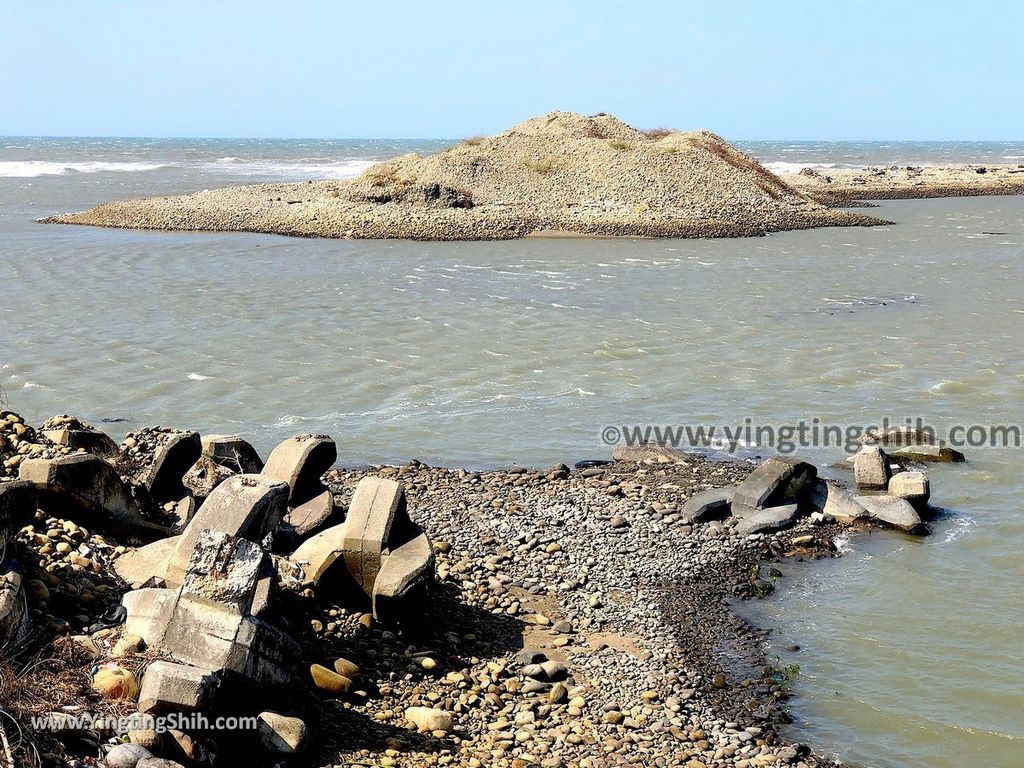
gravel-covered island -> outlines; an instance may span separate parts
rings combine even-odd
[[[241,231],[315,237],[432,240],[495,240],[554,234],[649,237],[737,237],[824,226],[867,226],[887,223],[861,214],[830,209],[794,188],[718,136],[708,132],[640,131],[605,113],[590,117],[558,111],[523,122],[494,137],[471,137],[442,152],[425,157],[407,155],[379,163],[353,180],[254,185],[201,191],[192,194],[111,202],[84,212],[51,216],[45,222],[156,230]]]
[[[6,528],[0,630],[9,650],[0,676],[0,752],[18,765],[130,765],[146,768],[250,764],[407,766],[816,766],[830,763],[785,737],[785,698],[800,655],[766,659],[762,634],[731,613],[729,600],[762,597],[783,586],[789,560],[835,556],[837,534],[851,527],[880,525],[916,534],[927,531],[930,489],[920,461],[942,452],[902,445],[919,437],[901,433],[877,435],[851,462],[848,483],[790,456],[724,461],[652,447],[616,449],[613,460],[483,471],[408,465],[338,469],[335,442],[326,435],[295,435],[265,458],[241,437],[151,426],[129,434],[120,445],[79,419],[60,415],[35,428],[14,411],[0,414],[0,513]],[[250,724],[231,731],[139,720],[122,729],[73,721],[82,713],[252,717]]]

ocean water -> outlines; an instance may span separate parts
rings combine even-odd
[[[919,416],[937,427],[1018,423],[1024,410],[1024,307],[1024,197],[885,202],[876,212],[895,226],[782,233],[758,239],[693,241],[537,240],[489,243],[348,242],[240,234],[133,232],[37,224],[37,218],[115,199],[253,182],[345,177],[396,153],[437,150],[447,142],[38,139],[0,138],[0,396],[34,422],[67,411],[120,434],[153,423],[246,435],[265,453],[278,440],[295,432],[329,431],[345,464],[416,459],[453,466],[538,465],[608,456],[603,428],[635,424],[686,425],[794,424],[802,420],[854,426]],[[744,608],[778,632],[771,652],[802,667],[794,682],[794,736],[855,764],[890,768],[1016,767],[1024,764],[1024,577],[1021,449],[977,448],[966,465],[932,468],[933,500],[947,509],[923,539],[883,531],[850,537],[839,560],[787,567],[776,598]],[[969,162],[1024,162],[1024,144],[848,144],[771,142],[742,145],[766,162],[843,166]],[[840,447],[805,449],[820,464],[841,458]]]

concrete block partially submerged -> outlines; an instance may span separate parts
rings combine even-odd
[[[855,497],[857,501],[865,507],[872,519],[907,532],[917,532],[923,528],[923,522],[917,510],[905,499],[887,495],[862,495]]]
[[[741,535],[772,532],[784,529],[791,526],[796,520],[799,514],[799,505],[795,503],[791,504],[758,509],[742,505],[733,503],[733,516],[739,520],[736,530]]]
[[[728,516],[736,489],[734,485],[705,490],[693,495],[685,502],[680,510],[680,519],[688,523],[702,523],[714,519],[719,519]]]
[[[854,456],[854,468],[855,482],[859,488],[870,489],[886,489],[891,473],[888,457],[884,451],[877,445],[866,445]]]
[[[795,503],[809,490],[818,475],[816,467],[795,457],[778,455],[767,459],[753,471],[750,475],[737,485],[733,500],[734,512],[737,505],[757,509]]]
[[[929,445],[914,445],[901,448],[893,452],[894,457],[925,463],[957,463],[967,461],[963,453],[947,446]]]
[[[928,477],[921,471],[907,471],[894,474],[888,483],[888,491],[891,495],[905,499],[919,509],[926,507],[930,497],[930,483]]]
[[[868,510],[855,499],[851,493],[832,481],[819,478],[812,487],[807,498],[813,508],[825,515],[830,515],[838,520],[846,522],[868,516]]]

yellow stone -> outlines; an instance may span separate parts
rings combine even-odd
[[[359,676],[360,672],[359,666],[352,662],[344,658],[339,658],[334,661],[334,671],[339,675],[346,678],[353,679]]]
[[[313,664],[310,668],[310,673],[315,684],[319,688],[333,694],[339,695],[347,693],[352,685],[352,680],[319,664]]]

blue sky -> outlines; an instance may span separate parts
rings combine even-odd
[[[1024,13],[1020,2],[800,2],[588,2],[377,2],[186,0],[42,0],[7,4],[0,14],[0,135],[455,138],[501,130],[522,119],[555,109],[612,113],[639,127],[707,128],[732,139],[1017,139],[1024,137],[1024,67],[1020,55]]]

